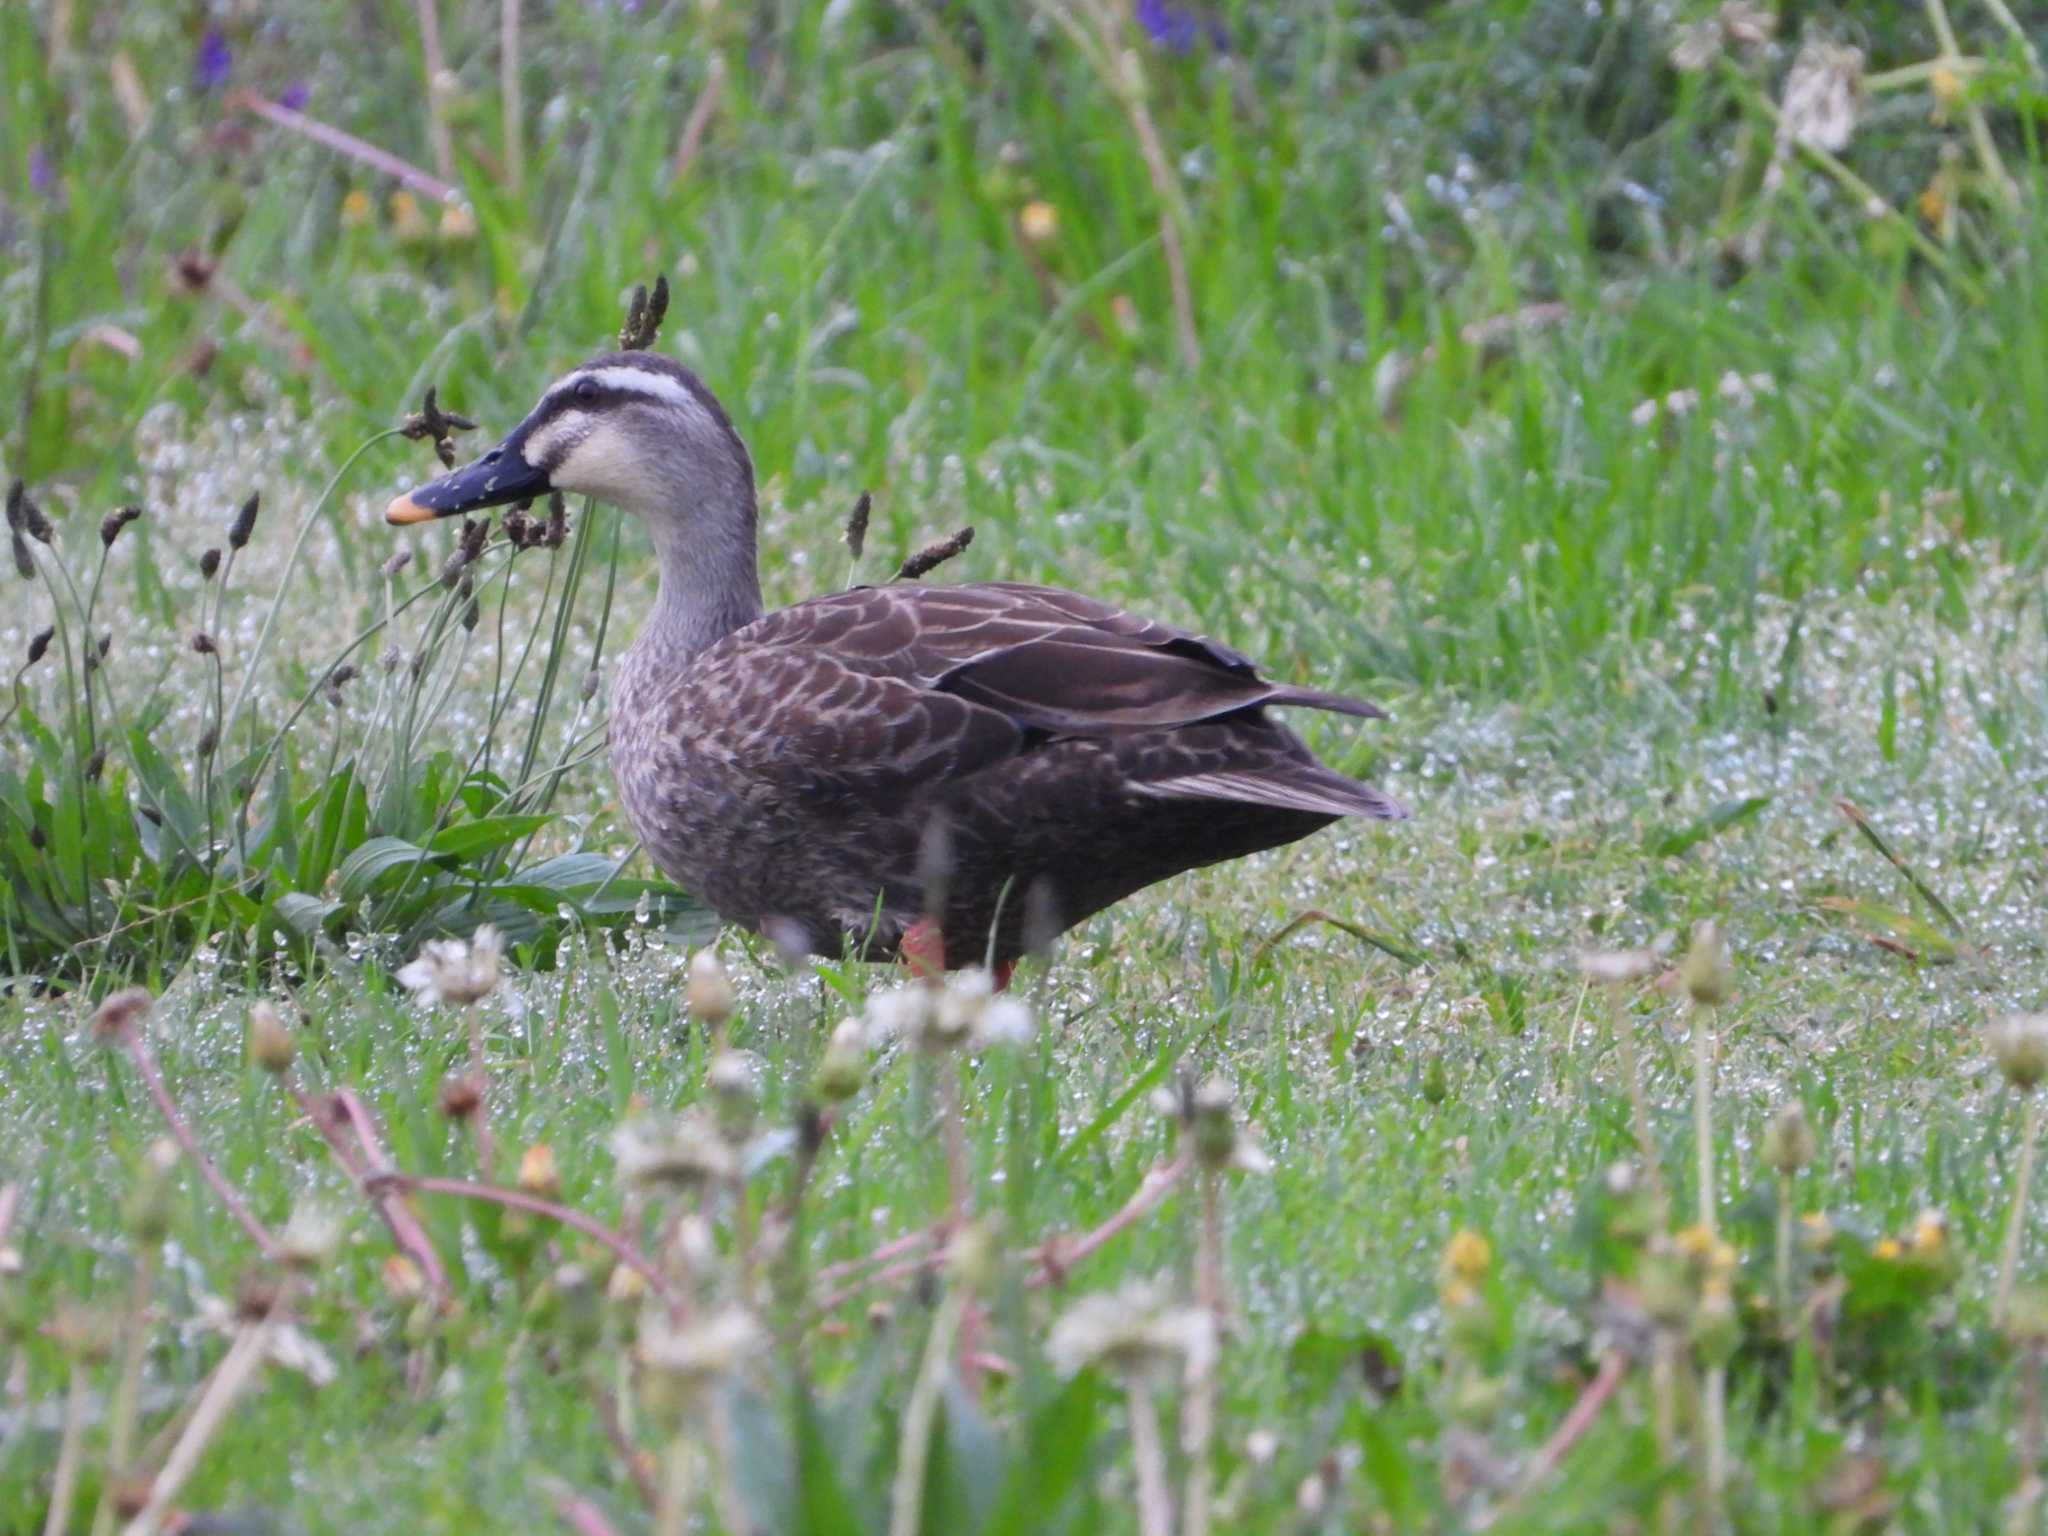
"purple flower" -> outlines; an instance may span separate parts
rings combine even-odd
[[[1177,4],[1172,0],[1137,0],[1135,14],[1139,24],[1155,44],[1175,54],[1186,55],[1198,44],[1205,41],[1220,51],[1228,48],[1228,36],[1220,22],[1190,5]]]
[[[31,148],[29,156],[29,178],[31,187],[40,194],[49,195],[55,190],[57,178],[54,165],[46,151],[40,144]]]
[[[218,90],[227,84],[232,73],[233,57],[224,34],[218,28],[210,28],[203,36],[194,62],[194,84],[202,91]]]
[[[278,97],[278,105],[292,111],[302,111],[310,98],[310,87],[305,81],[297,81],[288,86]]]

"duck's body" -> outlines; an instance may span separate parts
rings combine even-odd
[[[632,648],[613,686],[612,762],[625,809],[655,864],[730,920],[752,927],[793,925],[814,951],[892,957],[943,884],[942,932],[950,954],[1015,959],[1033,922],[1063,928],[1168,875],[1298,839],[1343,815],[1399,815],[1387,798],[1318,764],[1296,736],[1265,713],[1269,703],[1299,703],[1369,715],[1371,706],[1261,681],[1246,659],[1202,639],[1065,591],[1005,583],[929,588],[908,584],[848,591],[767,614],[693,655],[677,654],[652,629]]]
[[[1342,816],[1397,817],[1406,812],[1377,790],[1323,767],[1269,709],[1290,704],[1373,717],[1380,711],[1355,699],[1264,681],[1248,659],[1216,643],[1066,591],[1011,583],[860,588],[762,614],[755,569],[752,465],[720,408],[689,372],[649,353],[603,357],[561,380],[507,442],[480,462],[393,504],[394,521],[474,509],[552,485],[623,503],[649,520],[662,569],[661,597],[612,684],[611,756],[623,806],[654,864],[730,921],[799,940],[816,953],[895,958],[920,918],[936,908],[947,956],[1009,962],[1024,948],[1165,877],[1299,839]],[[665,421],[677,444],[667,460],[645,444]]]

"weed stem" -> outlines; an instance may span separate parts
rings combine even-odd
[[[1646,1096],[1632,1015],[1626,1006],[1619,984],[1609,984],[1608,989],[1610,1013],[1617,1049],[1621,1057],[1630,1100],[1632,1121],[1639,1159],[1653,1196],[1660,1227],[1669,1221],[1670,1202],[1652,1137]]]
[[[1126,1389],[1134,1460],[1137,1479],[1137,1512],[1140,1536],[1171,1536],[1171,1512],[1164,1448],[1155,1406],[1142,1376],[1134,1372],[1127,1378]]]
[[[903,1414],[901,1438],[892,1492],[889,1536],[918,1536],[930,1450],[930,1443],[945,1373],[953,1352],[953,1343],[965,1316],[970,1291],[963,1280],[956,1278],[946,1291],[934,1317],[917,1374]]]
[[[2001,1325],[2009,1320],[2032,1170],[2041,1123],[2041,1105],[2039,1096],[2030,1095],[2027,1102],[2014,1195],[2003,1246],[1994,1310],[1994,1321]]]
[[[122,1030],[120,1039],[175,1139],[200,1172],[201,1176],[266,1257],[275,1261],[281,1256],[275,1240],[201,1147],[171,1095],[154,1058],[138,1029],[132,1024]]]
[[[1692,1017],[1694,1056],[1694,1109],[1697,1161],[1699,1223],[1710,1232],[1716,1231],[1712,1131],[1712,1106],[1714,1086],[1714,1012],[1709,1006],[1695,1006]]]
[[[83,1359],[74,1358],[70,1365],[69,1386],[44,1536],[62,1536],[69,1528],[71,1507],[81,1465],[88,1376]]]
[[[266,1356],[272,1331],[293,1293],[296,1276],[287,1271],[263,1317],[244,1326],[195,1405],[184,1430],[152,1484],[146,1504],[125,1529],[124,1536],[150,1536],[159,1529],[175,1499],[246,1384],[260,1368]]]
[[[1211,1452],[1216,1407],[1217,1363],[1213,1354],[1190,1382],[1181,1442],[1189,1460],[1182,1514],[1182,1536],[1208,1536],[1213,1471]],[[1205,1169],[1201,1176],[1202,1215],[1196,1272],[1196,1304],[1209,1314],[1220,1347],[1224,1316],[1222,1173],[1216,1169]]]

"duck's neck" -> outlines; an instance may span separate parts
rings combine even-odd
[[[640,508],[653,538],[659,570],[658,598],[634,646],[635,651],[670,664],[686,661],[720,639],[763,615],[763,606],[758,578],[755,494],[750,470],[674,489],[690,499],[668,501],[657,509]]]

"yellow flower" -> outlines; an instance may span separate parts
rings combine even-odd
[[[387,207],[394,233],[402,240],[414,240],[425,236],[428,228],[417,199],[410,191],[400,190],[390,197]]]
[[[347,226],[358,227],[368,224],[374,216],[374,206],[369,194],[360,189],[353,189],[347,193],[341,203],[340,214],[342,223]]]
[[[1945,1246],[1946,1226],[1945,1216],[1938,1210],[1930,1208],[1922,1212],[1916,1221],[1912,1232],[1911,1247],[1916,1254],[1929,1257],[1939,1256]]]
[[[1054,206],[1042,200],[1033,200],[1022,209],[1019,218],[1020,231],[1026,240],[1033,245],[1044,245],[1056,237],[1058,228],[1058,215]]]
[[[1903,1250],[1901,1245],[1895,1238],[1887,1237],[1877,1241],[1872,1250],[1873,1256],[1881,1260],[1896,1261],[1902,1256]]]
[[[1959,101],[1962,91],[1962,83],[1959,74],[1945,62],[1936,64],[1930,78],[1930,86],[1936,105],[1933,118],[1936,123],[1946,122],[1949,112]]]
[[[439,233],[444,242],[460,242],[474,238],[477,232],[477,221],[473,212],[465,206],[451,204],[444,207],[440,218]]]
[[[550,1146],[544,1143],[537,1143],[528,1147],[522,1155],[518,1172],[518,1183],[522,1190],[541,1197],[552,1198],[560,1192],[561,1184],[555,1157]]]
[[[1707,1258],[1717,1240],[1712,1230],[1704,1224],[1694,1224],[1678,1231],[1674,1237],[1674,1243],[1679,1252],[1691,1259],[1703,1261]]]
[[[1490,1268],[1492,1256],[1490,1245],[1483,1236],[1469,1229],[1461,1229],[1449,1240],[1443,1258],[1443,1269],[1448,1279],[1474,1288],[1483,1281]]]

